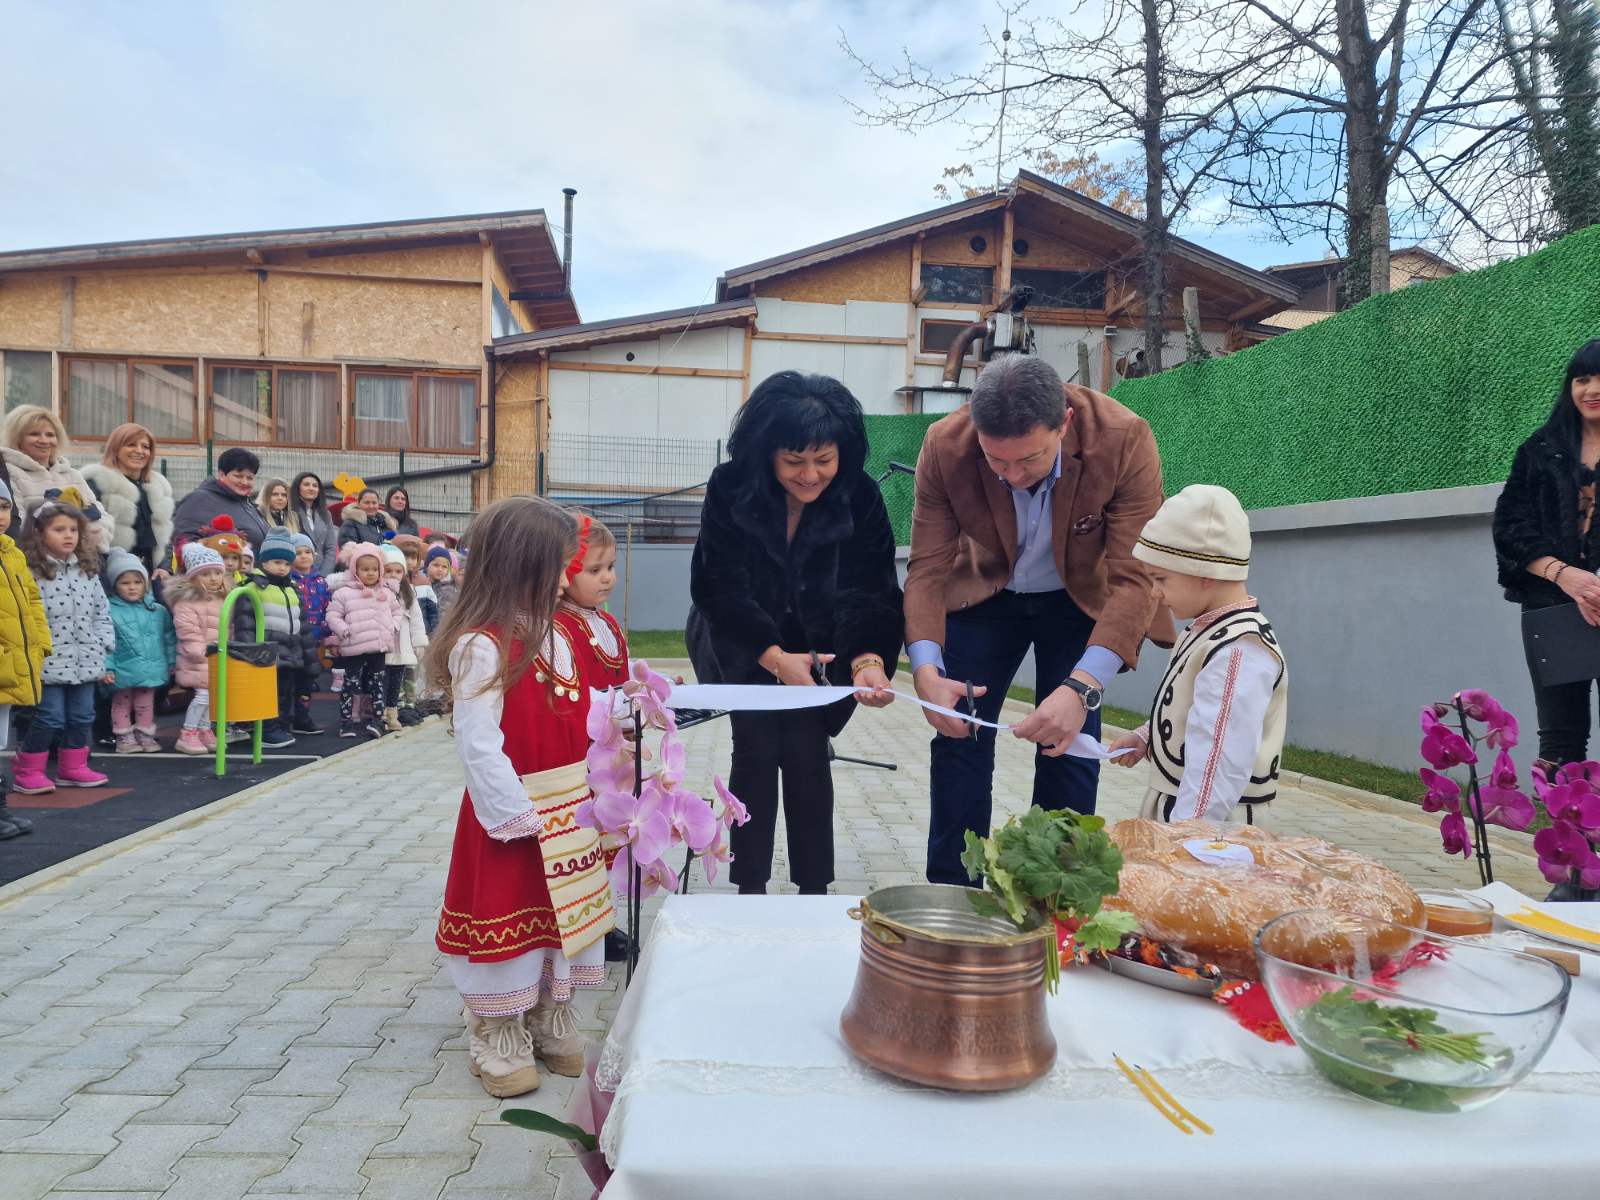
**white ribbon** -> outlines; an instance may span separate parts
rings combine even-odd
[[[822,706],[874,689],[845,686],[791,686],[700,684],[675,685],[666,702],[669,707],[735,711],[790,711]],[[983,727],[1003,731],[1011,729],[1009,724],[991,722],[922,699],[914,695],[896,690],[892,694],[923,709]],[[1094,737],[1080,732],[1066,751],[1071,756],[1090,759],[1105,760],[1115,757]],[[1117,756],[1133,752],[1132,748],[1117,752]]]

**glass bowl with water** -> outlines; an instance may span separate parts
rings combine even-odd
[[[1449,938],[1368,916],[1325,910],[1302,910],[1281,915],[1261,928],[1255,942],[1262,981],[1285,1027],[1318,1070],[1336,1085],[1378,1102],[1428,1112],[1463,1112],[1487,1103],[1521,1080],[1542,1059],[1562,1021],[1571,987],[1569,976],[1556,964],[1525,953]]]

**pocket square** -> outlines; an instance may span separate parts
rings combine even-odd
[[[1091,533],[1099,529],[1104,523],[1104,514],[1092,514],[1078,519],[1073,526],[1073,532],[1080,535]]]

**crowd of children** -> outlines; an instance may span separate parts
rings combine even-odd
[[[259,602],[277,667],[278,713],[263,725],[262,745],[276,748],[324,731],[313,720],[310,703],[325,669],[334,667],[335,688],[343,684],[340,736],[382,736],[444,709],[440,689],[415,678],[434,627],[458,597],[462,561],[443,535],[403,536],[381,546],[351,543],[332,579],[319,573],[312,539],[281,526],[271,528],[256,553],[224,515],[182,547],[159,584],[135,556],[117,548],[102,559],[89,534],[98,510],[74,488],[51,492],[24,514],[18,542],[0,533],[0,746],[9,743],[13,707],[28,712],[14,759],[14,790],[27,795],[53,792],[56,787],[97,787],[109,780],[88,763],[98,700],[109,713],[116,754],[155,752],[157,698],[171,687],[193,690],[173,749],[197,756],[216,750],[208,683],[208,649],[217,643],[224,599],[235,589],[248,589]],[[255,641],[255,605],[235,602],[230,641]],[[8,810],[0,784],[0,841],[27,832],[31,823]],[[14,500],[0,481],[0,531],[9,526]],[[56,756],[55,778],[47,770],[52,749]]]

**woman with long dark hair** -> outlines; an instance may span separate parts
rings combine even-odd
[[[420,530],[412,513],[408,491],[402,486],[393,486],[384,498],[384,510],[395,533],[420,536]]]
[[[1587,623],[1600,628],[1600,522],[1596,521],[1597,469],[1600,465],[1600,338],[1582,345],[1568,363],[1562,387],[1547,421],[1518,448],[1506,485],[1496,505],[1493,528],[1500,582],[1508,599],[1528,610],[1575,602]],[[1591,723],[1590,697],[1594,680],[1542,687],[1534,678],[1540,757],[1557,765],[1586,759]]]
[[[841,382],[787,370],[762,381],[736,417],[727,443],[730,460],[715,469],[708,484],[691,571],[690,652],[701,681],[812,686],[817,664],[831,683],[873,689],[859,694],[859,703],[880,707],[893,699],[888,689],[902,643],[902,600],[895,567],[895,541],[879,488],[864,471],[867,445],[861,406]],[[803,893],[822,894],[833,880],[832,789],[827,742],[853,711],[855,699],[836,706],[771,713],[733,713],[733,758],[730,787],[748,807],[752,819],[731,832],[734,862],[729,875],[742,893],[764,893],[770,877],[781,779],[791,879]]]
[[[295,475],[290,487],[293,523],[297,531],[311,538],[317,559],[317,571],[325,576],[334,572],[338,540],[338,526],[327,510],[324,486],[319,476],[313,472],[306,471]]]

